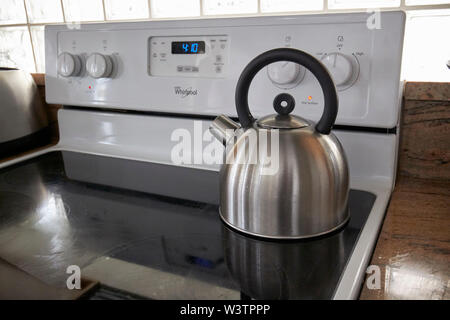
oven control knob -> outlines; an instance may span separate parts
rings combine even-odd
[[[322,62],[327,68],[337,88],[342,88],[348,85],[354,77],[354,72],[352,62],[348,57],[340,53],[335,52],[327,54],[323,57]]]
[[[302,81],[305,74],[305,68],[296,63],[287,61],[279,61],[268,65],[267,69],[267,73],[269,78],[275,86],[284,89],[289,89],[294,87],[298,85]]]
[[[106,78],[110,76],[112,72],[113,66],[113,62],[111,57],[107,55],[103,55],[98,53],[93,53],[87,58],[86,63],[86,70],[89,75],[93,78]]]
[[[80,74],[81,70],[81,60],[79,56],[65,52],[63,53],[62,53],[58,56],[57,65],[58,74],[64,77],[76,76]]]

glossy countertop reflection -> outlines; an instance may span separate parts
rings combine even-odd
[[[381,275],[380,288],[370,289],[364,284],[360,299],[390,299],[401,300],[408,299],[431,300],[450,299],[450,185],[448,181],[437,181],[400,176],[395,187],[382,229],[370,264],[379,266]]]
[[[66,284],[68,266],[75,265],[80,267],[84,276],[117,288],[155,299],[328,299],[332,297],[350,255],[375,199],[371,193],[354,190],[350,192],[349,206],[352,217],[349,223],[341,230],[325,237],[299,241],[270,241],[245,236],[225,227],[218,215],[218,172],[61,151],[54,151],[0,170],[0,257],[44,282],[61,287]]]

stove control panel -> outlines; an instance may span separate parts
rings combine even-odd
[[[154,76],[185,77],[203,77],[220,78],[225,76],[228,58],[229,44],[229,40],[227,36],[223,35],[214,35],[212,36],[196,36],[174,37],[153,37],[149,38],[148,47],[149,56],[148,71],[149,75]]]
[[[47,25],[45,30],[46,78],[46,98],[48,103],[100,108],[136,110],[153,112],[208,116],[226,115],[237,117],[234,98],[236,85],[245,66],[258,55],[276,48],[292,48],[304,51],[323,63],[328,70],[338,90],[339,108],[336,124],[341,125],[388,128],[396,127],[399,120],[402,87],[400,76],[405,18],[404,12],[380,12],[382,29],[371,28],[366,22],[371,18],[369,13],[345,13],[320,15],[274,16],[209,19],[177,20],[84,24],[75,29],[64,25]],[[249,104],[253,115],[258,118],[273,113],[273,100],[279,93],[289,93],[295,100],[296,106],[293,113],[316,122],[322,114],[324,105],[323,92],[317,80],[309,70],[292,62],[278,61],[267,66],[254,77],[249,93]]]

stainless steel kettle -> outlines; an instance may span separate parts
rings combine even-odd
[[[272,238],[298,239],[322,235],[337,229],[345,224],[350,216],[348,209],[349,177],[347,161],[342,146],[337,138],[331,131],[338,113],[338,100],[335,86],[327,70],[317,59],[302,51],[289,48],[281,48],[268,51],[256,57],[244,69],[238,81],[235,96],[236,107],[240,125],[223,115],[216,118],[210,128],[211,133],[226,146],[225,161],[220,170],[220,214],[224,222],[235,229],[251,235]],[[295,100],[290,94],[283,93],[274,98],[273,105],[278,114],[266,116],[258,120],[254,119],[250,112],[248,102],[248,92],[253,78],[262,68],[276,61],[287,61],[297,63],[305,67],[316,77],[322,89],[324,97],[324,108],[322,116],[317,124],[289,113],[295,108]],[[277,163],[276,170],[267,170],[273,163]],[[272,149],[270,156],[260,150]]]

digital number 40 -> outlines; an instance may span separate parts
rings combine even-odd
[[[189,48],[189,44],[187,43],[183,43],[182,46],[184,52],[189,52],[189,51],[193,53],[197,53],[198,51],[198,43],[193,43],[190,47],[190,51]]]

